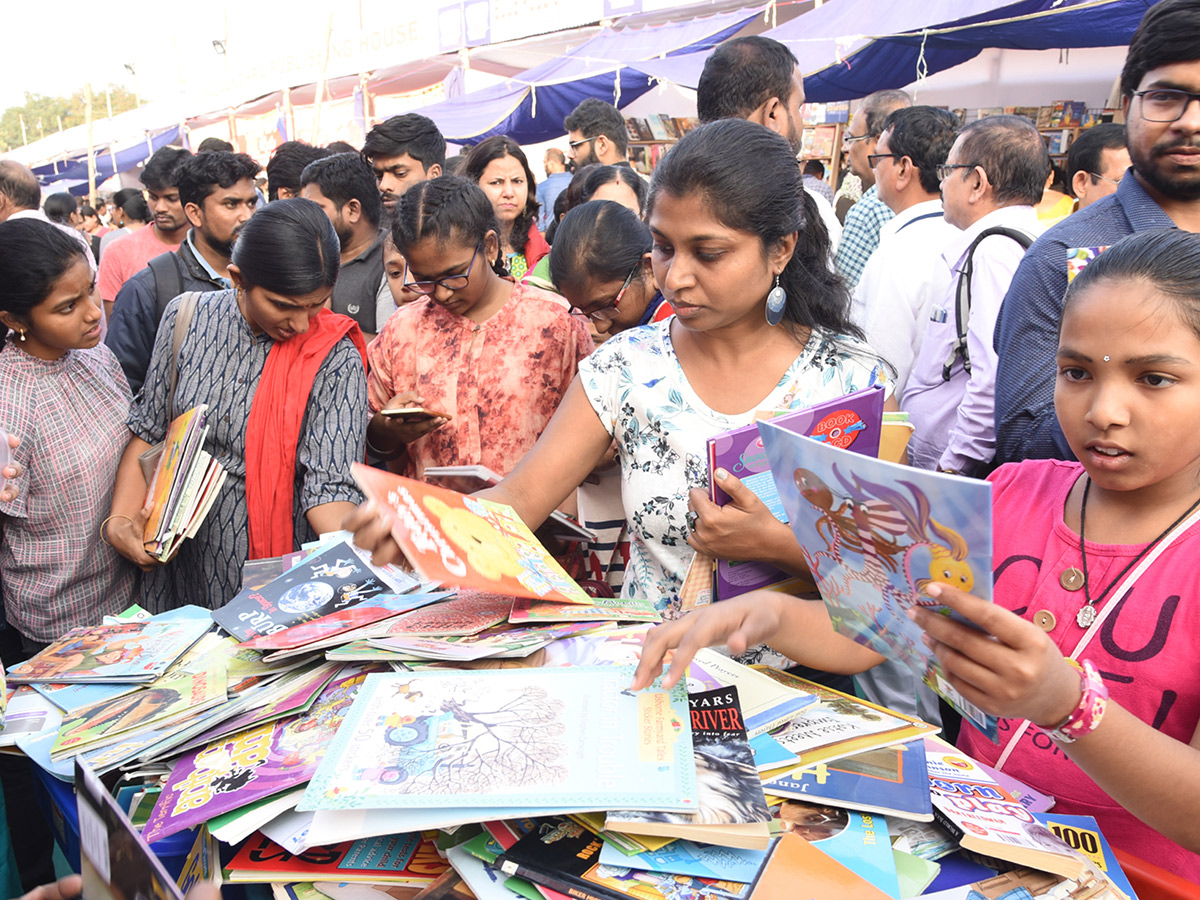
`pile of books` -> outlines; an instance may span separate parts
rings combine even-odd
[[[508,507],[370,470],[357,471],[366,492],[398,515],[394,533],[414,570],[377,566],[341,532],[284,557],[247,563],[242,591],[219,611],[185,608],[151,617],[136,609],[109,623],[71,631],[34,658],[11,668],[13,743],[53,777],[96,785],[86,773],[121,772],[120,797],[139,839],[151,843],[195,829],[195,853],[212,862],[214,841],[227,844],[226,881],[269,884],[279,900],[372,900],[451,897],[612,900],[693,897],[769,900],[792,895],[797,884],[811,897],[904,898],[934,889],[944,899],[992,889],[998,877],[1041,898],[1083,888],[1096,898],[1131,897],[1110,854],[1105,868],[1062,842],[1060,835],[1104,849],[1095,823],[1046,813],[1053,799],[996,774],[937,740],[934,725],[766,667],[743,665],[715,650],[701,650],[673,688],[629,689],[642,641],[658,617],[648,602],[592,600],[577,589]],[[988,796],[986,815],[978,815],[961,798]],[[114,819],[92,796],[88,815]]]

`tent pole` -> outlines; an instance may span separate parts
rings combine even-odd
[[[316,101],[312,142],[314,146],[320,146],[320,137],[321,117],[326,87],[327,74],[331,51],[331,42],[333,23],[333,17],[331,13],[327,22],[325,50],[321,74],[317,84],[315,101]]]
[[[95,206],[96,184],[96,164],[93,125],[93,93],[89,81],[85,86],[85,117],[87,128],[88,154],[87,158],[88,178],[88,201],[91,206]]]
[[[23,146],[28,144],[26,129],[26,126],[23,118],[23,114],[19,112],[19,120],[22,137],[22,144]]]

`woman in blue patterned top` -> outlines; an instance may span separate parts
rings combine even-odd
[[[121,553],[147,571],[143,605],[155,612],[189,603],[217,609],[240,590],[244,561],[289,552],[321,532],[333,531],[361,497],[349,473],[350,463],[363,460],[367,409],[363,338],[353,321],[324,309],[337,276],[340,249],[333,227],[315,202],[295,199],[270,204],[247,222],[235,244],[229,273],[235,289],[200,294],[179,355],[176,394],[170,398],[171,349],[181,298],[171,301],[160,325],[146,382],[131,411],[128,428],[134,433],[121,464],[107,537]],[[205,448],[229,473],[216,501],[194,538],[183,542],[176,558],[160,566],[143,550],[146,485],[137,457],[166,434],[172,408],[177,416],[201,403],[208,404]]]
[[[799,548],[789,528],[730,473],[715,473],[734,502],[718,508],[707,499],[706,439],[751,422],[757,410],[800,408],[887,381],[882,364],[847,318],[848,292],[830,265],[829,238],[812,201],[802,189],[800,171],[785,140],[761,126],[739,119],[708,124],[686,135],[659,164],[651,184],[647,208],[653,242],[651,260],[655,279],[676,314],[663,322],[624,331],[608,340],[580,365],[579,374],[537,445],[488,497],[511,504],[530,526],[536,526],[589,474],[615,439],[622,472],[622,497],[632,546],[622,596],[651,598],[667,616],[679,612],[679,590],[695,550],[720,558],[766,561],[791,572],[803,569]],[[386,523],[360,511],[346,525],[359,527],[362,546],[378,546],[384,559],[396,552],[382,531]]]

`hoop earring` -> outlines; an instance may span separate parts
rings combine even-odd
[[[780,284],[780,276],[776,274],[774,285],[768,294],[766,300],[765,318],[769,326],[777,326],[782,321],[786,302],[786,293]]]

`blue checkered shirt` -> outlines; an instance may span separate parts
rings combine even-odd
[[[867,261],[878,246],[881,227],[894,217],[894,213],[878,198],[876,185],[872,185],[850,209],[846,214],[843,231],[836,253],[835,266],[851,290],[857,285]]]
[[[1075,459],[1057,421],[1054,407],[1055,363],[1063,298],[1067,285],[1067,249],[1106,246],[1134,233],[1152,229],[1172,228],[1176,226],[1130,171],[1121,181],[1116,192],[1073,214],[1048,230],[1032,245],[1017,270],[1002,305],[994,334],[994,345],[999,357],[995,393],[996,437],[996,462],[1001,463],[1031,458]]]

